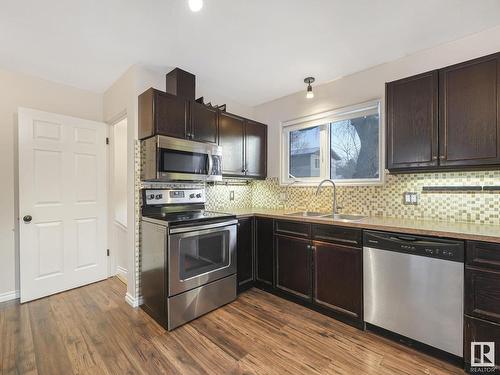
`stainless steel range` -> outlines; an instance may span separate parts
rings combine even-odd
[[[195,318],[230,302],[236,298],[236,252],[237,220],[232,215],[205,210],[205,189],[163,189],[161,190],[144,190],[141,229],[141,288],[143,300],[142,308],[169,330],[173,329]]]

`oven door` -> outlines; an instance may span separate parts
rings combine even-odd
[[[236,220],[222,222],[170,229],[168,241],[169,297],[176,295],[230,275],[236,273]]]

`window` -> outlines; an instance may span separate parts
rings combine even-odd
[[[282,149],[283,153],[281,166],[282,182],[288,183],[296,179],[303,183],[316,183],[322,179],[330,178],[339,183],[350,184],[372,184],[381,182],[380,123],[379,102],[375,101],[324,113],[298,120],[284,123],[282,129]]]

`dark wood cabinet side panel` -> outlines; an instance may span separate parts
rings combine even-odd
[[[387,169],[430,167],[438,165],[438,71],[433,71],[412,77],[388,83],[386,87],[387,113]]]
[[[274,285],[274,244],[273,223],[273,219],[256,217],[255,220],[255,235],[256,241],[255,245],[256,265],[256,280],[257,280],[270,285]]]
[[[311,287],[311,258],[310,241],[281,235],[275,235],[276,266],[276,287],[280,289],[293,294],[304,299],[310,300],[312,292]]]
[[[138,98],[138,136],[140,140],[153,136],[155,132],[154,125],[154,89],[149,89],[141,94]]]
[[[244,169],[244,138],[245,120],[240,117],[226,113],[220,113],[219,120],[219,145],[222,146],[222,163],[223,175],[240,177],[245,175]]]
[[[362,319],[362,250],[358,248],[313,241],[314,267],[314,302],[336,311],[358,319]]]
[[[498,87],[499,55],[493,55],[445,68],[440,70],[440,165],[448,165],[463,166],[493,164],[500,164],[500,125],[498,115],[499,98]]]
[[[237,254],[237,276],[238,288],[243,287],[248,284],[252,284],[254,279],[254,270],[253,239],[254,235],[253,224],[254,222],[253,218],[246,218],[238,220]]]

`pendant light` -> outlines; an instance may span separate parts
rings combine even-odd
[[[308,84],[307,89],[306,98],[309,99],[315,98],[314,97],[314,95],[313,90],[311,85],[315,80],[315,78],[313,77],[308,77],[304,79],[304,83]]]
[[[189,7],[191,11],[196,12],[200,11],[203,7],[203,0],[188,0]]]

